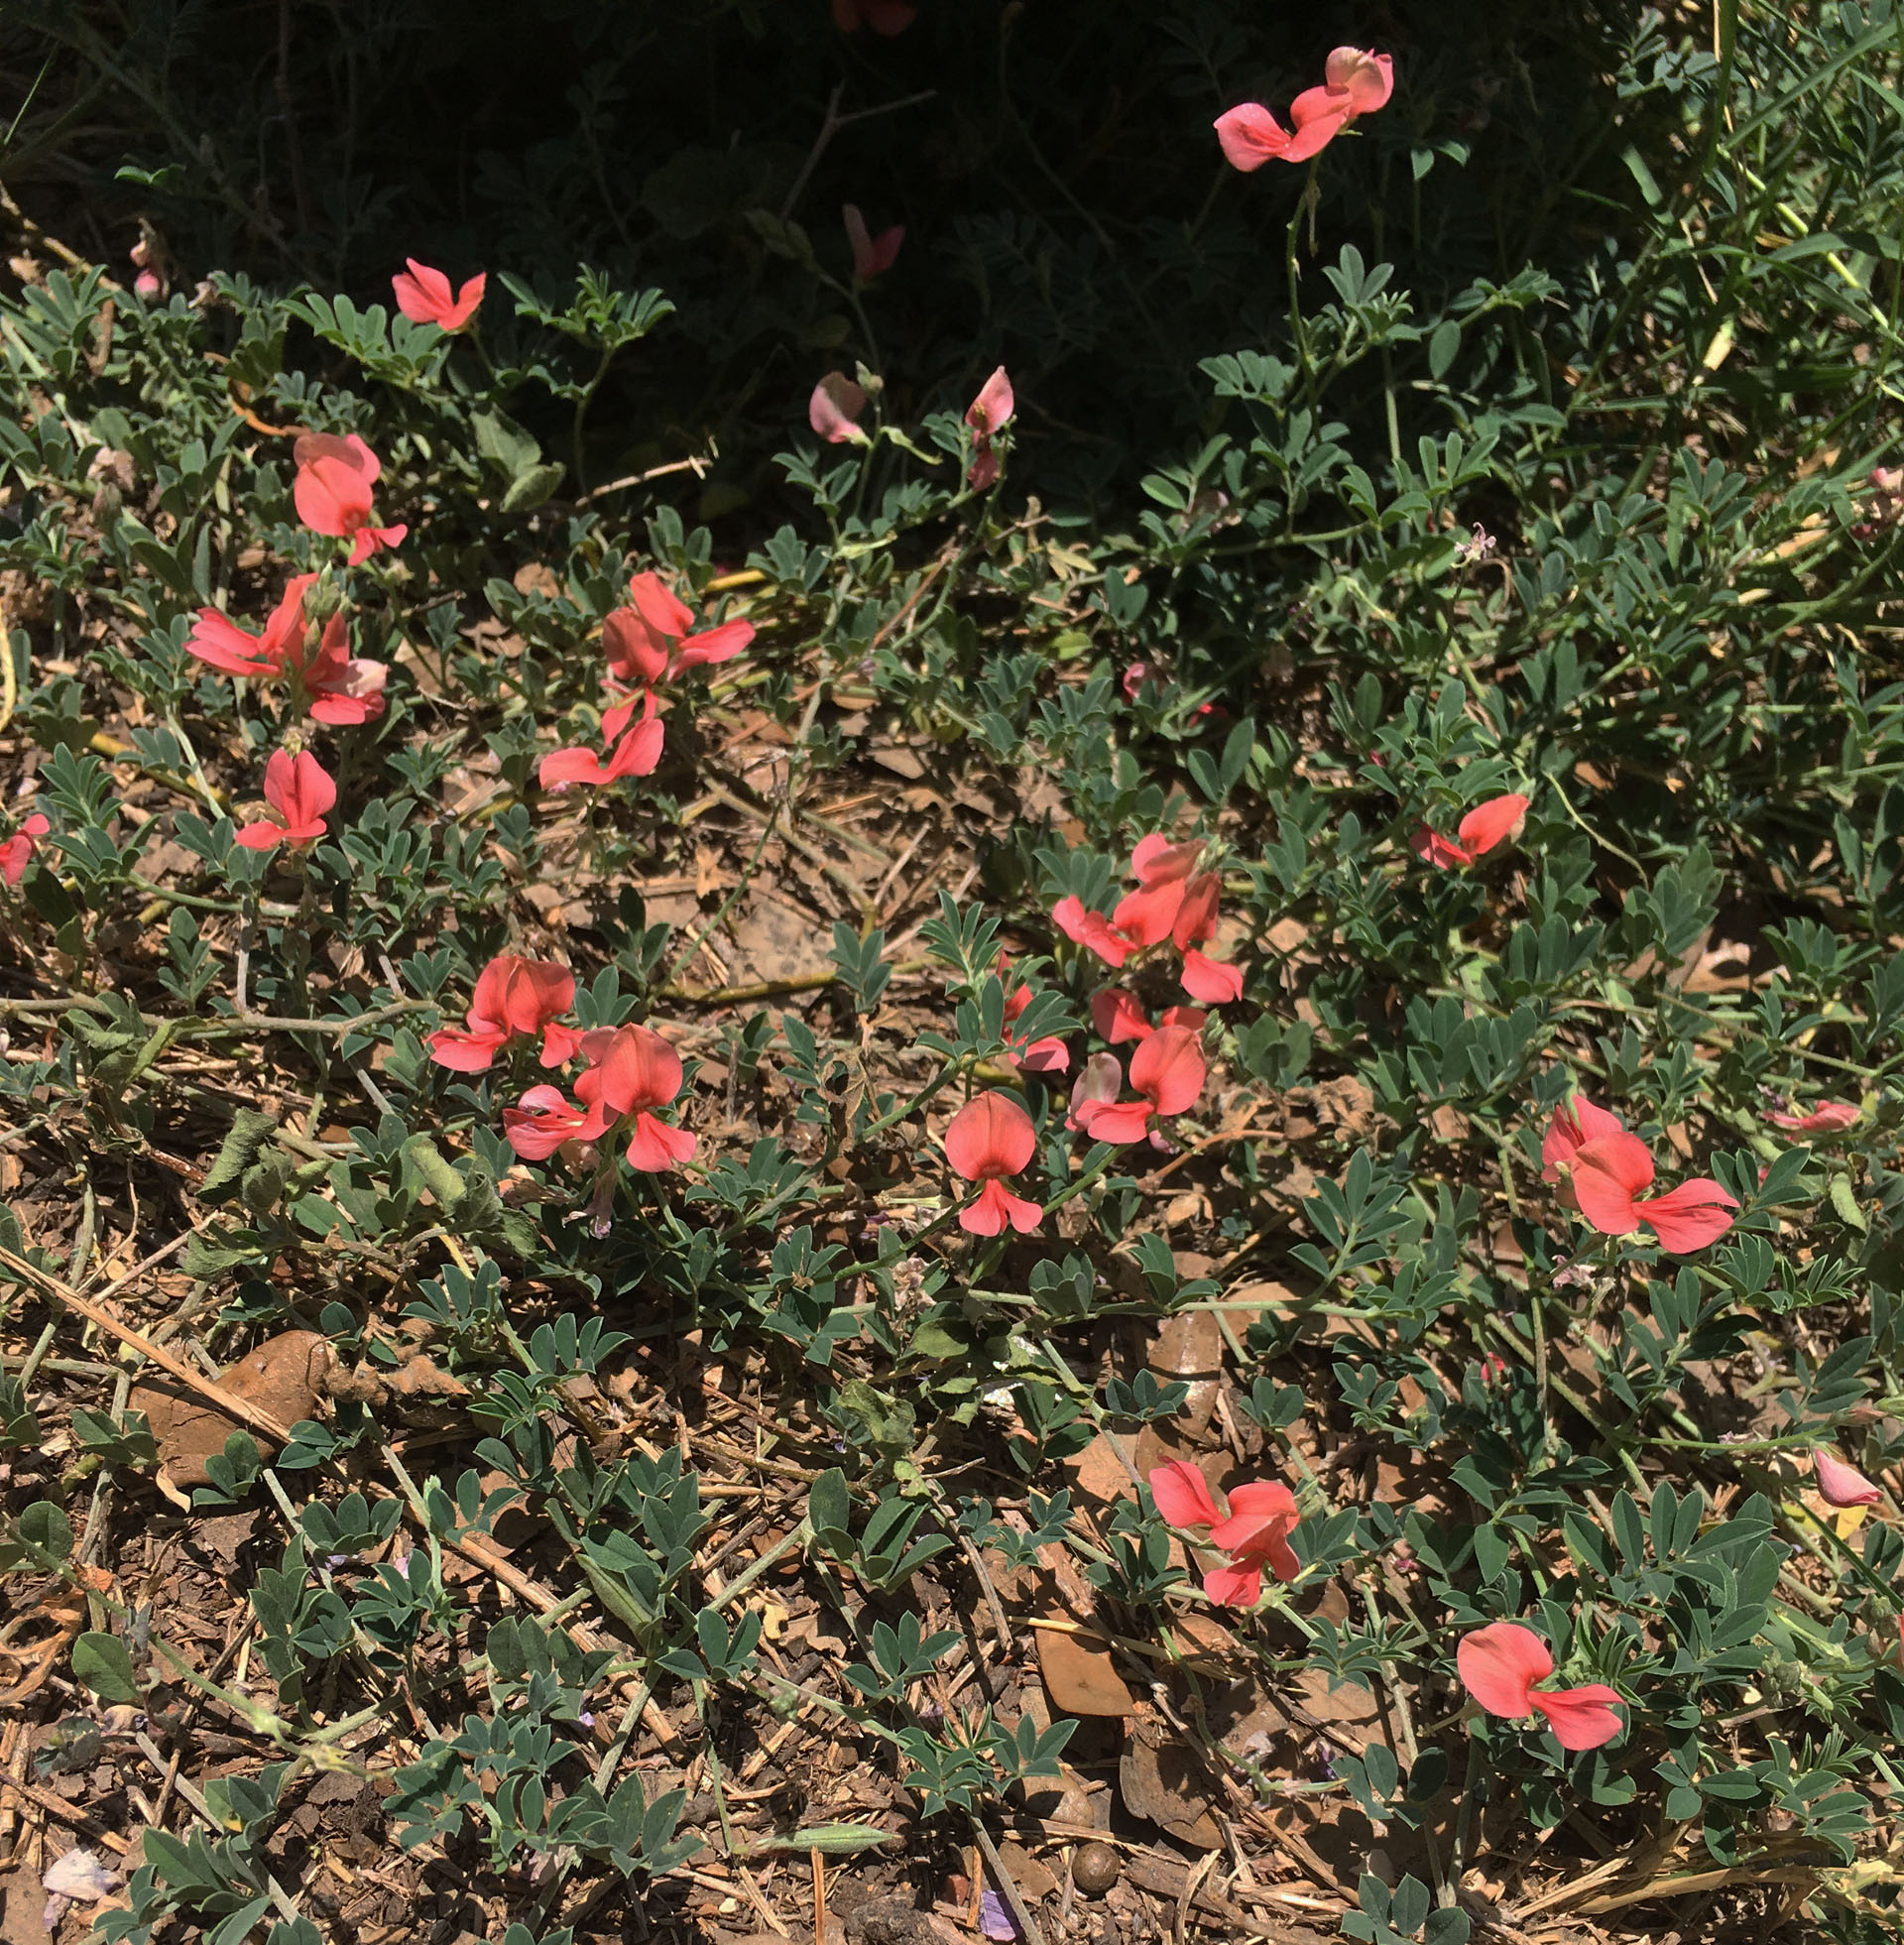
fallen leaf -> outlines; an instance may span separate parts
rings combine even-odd
[[[233,1431],[245,1430],[268,1456],[276,1451],[276,1443],[254,1428],[244,1425],[169,1375],[161,1374],[133,1388],[129,1405],[146,1413],[158,1443],[161,1472],[178,1488],[210,1483],[204,1459],[221,1451]],[[218,1385],[288,1426],[312,1416],[333,1356],[327,1339],[314,1331],[290,1331],[268,1340],[217,1374]]]
[[[1035,1631],[1040,1670],[1054,1712],[1061,1715],[1130,1717],[1136,1703],[1109,1648],[1065,1632],[1042,1628]]]

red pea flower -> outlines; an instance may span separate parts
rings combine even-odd
[[[633,1116],[626,1160],[640,1172],[662,1172],[692,1157],[698,1142],[694,1134],[660,1121],[653,1111],[674,1102],[684,1081],[679,1053],[658,1033],[644,1026],[628,1025],[610,1032],[598,1030],[582,1036],[581,1049],[591,1064],[575,1083],[575,1092],[584,1104],[617,1121]]]
[[[1123,1069],[1118,1057],[1105,1051],[1088,1055],[1082,1064],[1070,1096],[1067,1125],[1074,1130],[1084,1131],[1087,1113],[1117,1102],[1122,1091]]]
[[[286,842],[297,848],[309,844],[326,831],[325,813],[333,807],[337,793],[335,782],[308,752],[301,751],[295,755],[281,748],[268,759],[264,781],[264,795],[277,818],[252,821],[236,830],[235,841],[249,850],[268,851]]]
[[[1601,1747],[1621,1732],[1621,1721],[1613,1709],[1623,1705],[1614,1689],[1600,1682],[1562,1690],[1538,1690],[1533,1685],[1553,1674],[1554,1662],[1548,1647],[1532,1630],[1512,1622],[1491,1623],[1463,1637],[1456,1657],[1461,1679],[1477,1703],[1488,1714],[1518,1721],[1538,1712],[1564,1749],[1578,1753]]]
[[[1625,1132],[1620,1118],[1578,1095],[1556,1109],[1542,1144],[1543,1180],[1550,1183],[1560,1180],[1580,1149],[1595,1138]]]
[[[452,300],[450,281],[444,273],[407,258],[408,271],[393,276],[393,288],[398,307],[406,317],[416,323],[433,323],[449,334],[459,331],[468,323],[483,300],[487,276],[481,272],[469,279]]]
[[[1879,1487],[1828,1448],[1818,1447],[1813,1454],[1814,1476],[1820,1496],[1829,1506],[1841,1509],[1863,1507],[1878,1504],[1883,1495]]]
[[[553,1067],[573,1057],[582,1036],[574,1030],[558,1025],[558,1018],[574,1003],[574,975],[557,963],[530,960],[508,952],[492,958],[479,975],[466,1017],[467,1030],[441,1029],[429,1035],[430,1056],[439,1065],[461,1073],[487,1071],[497,1054],[514,1036],[543,1034],[540,1064]]]
[[[694,613],[651,570],[633,576],[630,587],[631,605],[613,610],[604,620],[603,635],[611,675],[618,680],[647,686],[673,679],[692,668],[724,663],[741,655],[755,639],[755,627],[743,618],[693,632]]]
[[[1252,1482],[1236,1487],[1228,1495],[1229,1517],[1221,1518],[1200,1469],[1181,1460],[1151,1470],[1148,1481],[1159,1515],[1171,1525],[1189,1529],[1209,1527],[1211,1543],[1229,1555],[1228,1565],[1205,1571],[1204,1591],[1217,1606],[1252,1608],[1260,1597],[1261,1571],[1266,1564],[1277,1580],[1289,1582],[1299,1574],[1301,1566],[1287,1540],[1300,1519],[1293,1493],[1282,1482]]]
[[[350,657],[347,624],[341,611],[333,613],[312,646],[303,611],[306,593],[317,577],[306,573],[292,578],[260,637],[254,637],[215,608],[201,608],[184,647],[197,659],[220,671],[266,681],[288,680],[313,719],[339,727],[377,720],[385,711],[386,665]]]
[[[1036,1232],[1043,1215],[1039,1204],[1011,1194],[1000,1178],[1017,1173],[1031,1160],[1036,1145],[1035,1131],[1027,1112],[1012,1096],[994,1089],[973,1097],[952,1118],[941,1141],[949,1165],[964,1180],[983,1183],[978,1195],[959,1211],[959,1226],[971,1234],[996,1237],[1010,1227],[1024,1235]]]
[[[1767,1112],[1765,1119],[1773,1125],[1795,1134],[1836,1133],[1852,1126],[1859,1118],[1860,1110],[1856,1105],[1834,1101],[1823,1101],[1809,1111],[1798,1114],[1775,1111]]]
[[[409,533],[406,524],[383,528],[375,525],[371,490],[381,474],[381,462],[356,433],[340,437],[306,432],[297,440],[294,451],[298,469],[294,485],[294,499],[299,519],[315,533],[353,542],[348,563],[355,566],[381,547],[397,547]]]
[[[12,836],[0,843],[0,881],[10,888],[19,885],[36,850],[36,840],[46,835],[51,829],[50,821],[44,813],[34,812],[21,822]]]
[[[1411,835],[1410,845],[1417,855],[1438,869],[1471,864],[1502,842],[1516,829],[1532,799],[1516,792],[1489,798],[1463,815],[1455,841],[1442,836],[1424,823]]]
[[[815,386],[809,400],[808,418],[811,430],[830,443],[852,442],[869,443],[869,435],[857,423],[868,402],[864,388],[835,370],[823,376]]]
[[[967,477],[969,487],[976,491],[987,491],[997,480],[1001,468],[991,440],[1013,417],[1015,406],[1013,390],[1005,367],[1000,365],[985,383],[965,414],[965,421],[974,433],[974,458]]]
[[[893,225],[881,232],[877,238],[871,236],[861,210],[854,204],[844,204],[842,208],[842,217],[853,255],[854,275],[857,284],[867,284],[892,266],[906,233],[902,225]]]
[[[1094,995],[1089,1005],[1093,1024],[1100,1036],[1111,1044],[1148,1038],[1154,1030],[1138,1000],[1125,988],[1106,988]],[[1164,1010],[1159,1019],[1159,1027],[1181,1026],[1196,1031],[1201,1030],[1208,1016],[1194,1009],[1174,1006]]]
[[[1292,164],[1310,159],[1362,114],[1372,113],[1386,104],[1392,92],[1392,58],[1346,47],[1331,52],[1325,66],[1325,85],[1303,91],[1290,105],[1294,133],[1283,129],[1268,110],[1256,102],[1245,103],[1217,118],[1215,126],[1225,158],[1239,171],[1250,173],[1275,158]]]
[[[1084,945],[1113,968],[1121,968],[1132,949],[1132,942],[1125,937],[1102,913],[1087,910],[1080,899],[1073,895],[1058,902],[1053,908],[1052,916],[1059,929],[1075,942]]]
[[[1241,999],[1244,979],[1240,967],[1208,958],[1198,947],[1215,936],[1221,881],[1215,872],[1197,875],[1188,881],[1171,929],[1171,939],[1183,956],[1181,984],[1188,997],[1209,1004],[1225,1004]]]
[[[1704,1177],[1691,1178],[1667,1194],[1645,1200],[1635,1199],[1654,1179],[1654,1163],[1643,1142],[1627,1132],[1604,1133],[1582,1145],[1572,1156],[1570,1179],[1579,1210],[1593,1227],[1611,1236],[1630,1235],[1643,1226],[1654,1229],[1663,1248],[1675,1254],[1688,1254],[1706,1247],[1730,1229],[1737,1202],[1718,1181]]]
[[[853,33],[863,25],[871,27],[876,34],[890,38],[903,32],[912,22],[918,10],[906,0],[832,0],[832,15],[835,26],[842,33]]]
[[[1061,1038],[1046,1036],[1035,1041],[1025,1042],[1012,1033],[1012,1026],[1032,1002],[1033,994],[1027,982],[1011,987],[1007,958],[1001,952],[996,970],[1007,991],[1004,1013],[1006,1057],[1013,1067],[1038,1073],[1062,1073],[1069,1067],[1069,1050]]]
[[[652,690],[642,697],[606,710],[601,721],[606,759],[584,746],[569,746],[544,754],[538,767],[538,784],[543,790],[560,790],[577,784],[600,788],[627,776],[650,776],[657,766],[663,749],[664,729]]]

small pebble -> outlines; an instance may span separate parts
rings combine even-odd
[[[1117,1883],[1121,1873],[1121,1861],[1117,1852],[1111,1845],[1094,1840],[1082,1846],[1074,1854],[1071,1867],[1073,1880],[1079,1889],[1094,1896],[1103,1894]]]

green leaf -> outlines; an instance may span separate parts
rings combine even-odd
[[[501,500],[501,510],[508,513],[526,512],[541,506],[554,492],[564,478],[565,468],[559,463],[545,462],[525,469],[515,477]]]
[[[129,1649],[119,1638],[103,1633],[90,1632],[79,1635],[70,1652],[72,1669],[75,1678],[107,1703],[137,1702],[143,1691],[135,1675]]]

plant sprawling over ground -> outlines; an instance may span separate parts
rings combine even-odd
[[[1904,686],[1896,680],[1904,23],[1888,3],[1344,24],[1344,44],[1290,40],[1213,0],[1092,25],[847,0],[777,25],[748,7],[555,9],[594,63],[533,140],[548,50],[530,50],[509,152],[452,155],[438,99],[392,126],[388,66],[434,8],[418,0],[317,70],[288,4],[268,69],[154,8],[25,10],[5,54],[43,64],[1,156],[15,284],[0,302],[0,1887],[70,1941],[570,1940],[734,1935],[1427,1939],[1898,1934],[1904,1504]],[[633,167],[618,76],[673,53],[680,79]],[[101,98],[127,108],[107,169],[82,119]],[[232,119],[192,135],[222,79]]]

